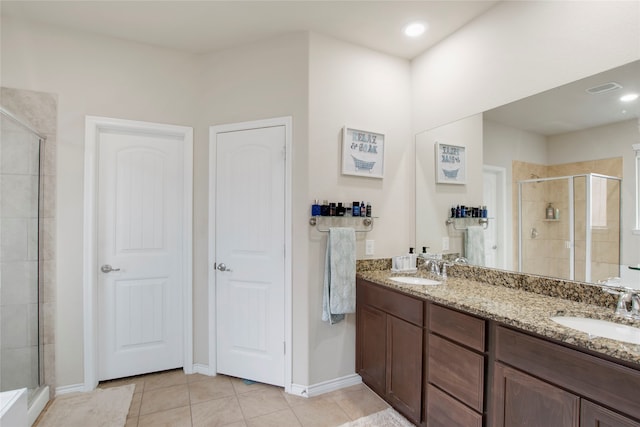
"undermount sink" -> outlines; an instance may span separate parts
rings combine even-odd
[[[420,277],[411,277],[401,276],[399,277],[391,277],[390,280],[405,284],[415,285],[430,286],[439,285],[443,282]]]
[[[606,338],[640,345],[640,328],[625,325],[603,320],[580,317],[557,316],[550,319],[562,325],[588,334],[591,336]]]

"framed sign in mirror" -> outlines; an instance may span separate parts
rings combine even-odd
[[[350,128],[345,126],[343,130],[342,159],[342,174],[347,175],[352,175],[376,178],[383,178],[384,166],[384,135],[379,133]]]
[[[436,183],[453,184],[466,184],[466,146],[446,144],[437,142],[435,144],[435,163]]]

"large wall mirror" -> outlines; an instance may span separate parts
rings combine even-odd
[[[640,93],[640,60],[626,65],[416,135],[416,246],[431,245],[431,252],[458,253],[486,266],[572,280],[594,282],[614,276],[626,276],[629,267],[640,264],[639,236],[632,233],[635,226],[635,153],[632,146],[640,141],[640,99],[620,100],[625,94]],[[436,143],[465,146],[467,161],[467,182],[464,186],[435,183]],[[475,218],[446,221],[457,204],[466,204],[473,207],[487,205],[489,220],[484,226]],[[481,243],[473,242],[478,227],[486,227]]]

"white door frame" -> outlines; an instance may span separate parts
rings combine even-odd
[[[97,290],[97,236],[98,148],[100,133],[107,131],[120,131],[171,136],[184,141],[184,158],[183,227],[182,231],[183,247],[183,323],[183,368],[186,373],[193,373],[192,268],[192,225],[193,161],[193,129],[188,127],[93,116],[87,116],[85,123],[84,197],[83,293],[84,323],[84,391],[94,390],[98,383],[98,328],[97,315],[98,311]]]
[[[489,221],[489,227],[496,227],[497,231],[497,243],[501,248],[498,258],[501,269],[509,269],[509,259],[507,254],[513,253],[508,245],[507,230],[511,230],[512,222],[511,217],[507,217],[507,206],[511,204],[511,199],[507,191],[506,176],[507,178],[506,168],[497,166],[483,165],[483,172],[495,174],[497,179],[496,184],[498,192],[497,197],[497,205],[498,215],[504,220],[500,221]],[[488,216],[492,216],[491,211]]]
[[[217,371],[216,320],[216,292],[215,273],[212,267],[216,257],[215,248],[215,203],[216,173],[215,169],[216,159],[216,135],[221,133],[277,126],[285,126],[285,148],[286,152],[285,163],[285,252],[284,260],[285,266],[285,293],[284,334],[285,338],[284,375],[285,392],[290,393],[292,385],[292,245],[292,116],[214,126],[210,126],[209,147],[209,222],[208,247],[209,251],[208,266],[209,354],[209,367],[210,375],[215,375]]]

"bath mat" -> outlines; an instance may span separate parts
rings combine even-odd
[[[37,427],[124,427],[135,388],[135,383],[125,386],[102,389],[97,389],[91,392],[65,395],[55,398],[37,423]]]
[[[341,425],[340,427],[413,427],[415,426],[392,408],[387,409],[358,419]]]

